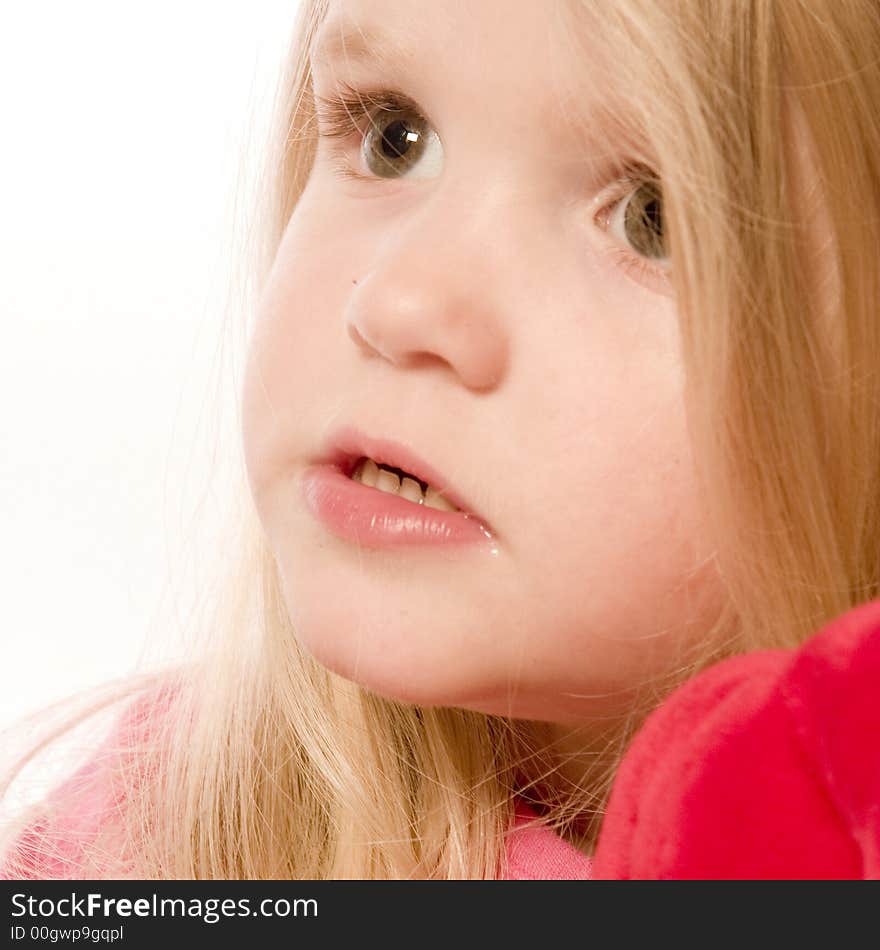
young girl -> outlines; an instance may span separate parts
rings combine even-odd
[[[793,751],[771,789],[750,773],[748,803],[724,798],[754,762],[770,763],[821,702],[805,678],[821,669],[827,695],[862,696],[880,618],[880,360],[877,249],[880,245],[880,12],[871,0],[608,0],[440,2],[309,0],[302,5],[267,168],[264,241],[256,248],[257,298],[241,395],[245,501],[214,614],[204,622],[205,650],[132,701],[101,754],[8,832],[6,876],[209,878],[451,878],[635,876],[799,876],[803,837],[822,859],[807,874],[857,877],[872,865],[835,863],[821,847],[841,815],[801,809],[791,829],[773,817],[811,792],[814,774]],[[863,737],[872,703],[836,704],[841,732]],[[779,863],[764,867],[748,831],[770,823]],[[801,701],[802,720],[789,725],[779,695]],[[691,820],[707,858],[693,861]]]

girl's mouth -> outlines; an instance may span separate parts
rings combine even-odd
[[[306,505],[315,517],[337,536],[368,548],[419,545],[445,545],[482,544],[497,552],[494,534],[479,516],[467,510],[436,472],[404,445],[368,438],[356,430],[348,428],[339,432],[323,454],[303,472],[301,487]]]

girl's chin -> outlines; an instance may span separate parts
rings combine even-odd
[[[447,678],[437,674],[441,668],[435,659],[420,659],[410,651],[395,650],[387,645],[379,647],[374,644],[368,648],[361,640],[360,649],[351,640],[340,643],[337,637],[325,636],[313,627],[295,628],[299,643],[314,660],[327,670],[384,698],[398,702],[426,707],[447,706],[474,708],[475,694],[480,691],[462,675],[468,673],[459,663]]]

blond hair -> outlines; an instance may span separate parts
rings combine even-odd
[[[588,814],[583,840],[594,841],[617,764],[638,724],[672,687],[723,656],[747,649],[797,646],[823,623],[880,593],[880,266],[880,10],[872,0],[614,0],[596,9],[577,3],[578,16],[595,17],[589,40],[610,51],[626,107],[604,117],[661,176],[685,369],[689,433],[726,602],[699,648],[645,690],[626,721],[600,737],[595,769],[576,787],[553,781],[559,760],[545,742],[543,725],[452,708],[419,708],[378,696],[325,670],[300,647],[286,610],[278,573],[242,476],[243,506],[231,515],[225,574],[218,569],[215,608],[201,619],[202,652],[162,681],[150,680],[92,772],[7,830],[7,844],[28,823],[26,846],[8,850],[7,875],[53,853],[69,859],[57,876],[168,878],[492,878],[504,873],[504,840],[516,793],[542,802],[545,821],[566,835]],[[316,140],[307,52],[325,13],[325,0],[304,2],[278,97],[278,113],[251,250],[254,292],[265,283],[284,230],[309,175]],[[101,820],[73,848],[53,827],[52,815],[75,806],[86,785],[102,791]]]

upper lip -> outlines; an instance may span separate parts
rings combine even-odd
[[[432,487],[463,512],[477,516],[469,504],[450,485],[445,476],[422,459],[406,445],[387,439],[369,437],[353,426],[345,426],[334,431],[328,440],[326,450],[318,463],[332,465],[349,476],[360,458],[368,457],[377,463],[399,468]]]

